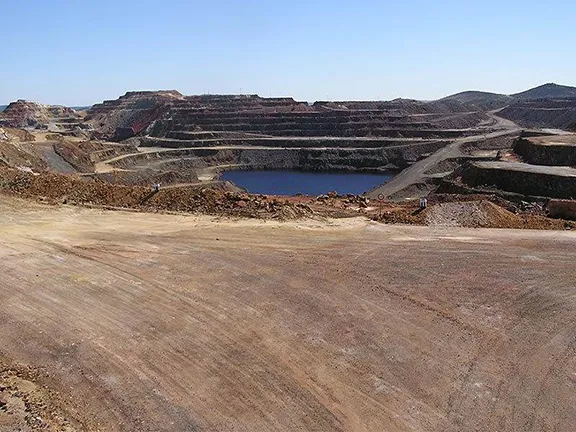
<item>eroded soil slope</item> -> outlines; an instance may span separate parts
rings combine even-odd
[[[206,217],[111,212],[73,207],[48,207],[4,196],[0,208],[0,354],[12,361],[44,370],[51,377],[46,385],[59,394],[84,430],[127,431],[454,431],[572,431],[576,414],[576,290],[576,238],[573,233],[386,226],[359,219],[319,222],[214,221]]]

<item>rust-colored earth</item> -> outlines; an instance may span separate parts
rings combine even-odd
[[[573,431],[576,420],[576,238],[574,232],[388,226],[358,218],[335,220],[286,222],[119,212],[64,206],[51,207],[3,196],[0,207],[0,430],[213,431]]]

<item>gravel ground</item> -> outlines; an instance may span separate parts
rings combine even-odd
[[[572,431],[576,414],[576,318],[576,236],[569,232],[388,226],[360,219],[285,222],[114,212],[66,206],[51,207],[6,197],[0,203],[0,354],[12,363],[43,372],[26,378],[59,396],[45,400],[46,406],[79,430],[126,431],[449,431]]]

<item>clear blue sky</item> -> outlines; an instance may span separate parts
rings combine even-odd
[[[389,99],[400,97],[431,99],[467,89],[475,89],[511,93],[548,82],[576,85],[576,1],[498,0],[461,1],[311,0],[269,1],[247,0],[176,1],[120,0],[111,1],[45,0],[0,0],[1,31],[0,44],[0,103],[22,98],[53,104],[82,105],[115,98],[129,90],[150,89],[176,89],[186,94],[211,93],[257,93],[263,96],[292,96],[300,100]]]

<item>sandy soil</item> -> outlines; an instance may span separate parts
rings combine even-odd
[[[205,217],[113,212],[73,207],[51,207],[3,197],[0,206],[0,355],[14,364],[29,366],[42,372],[26,378],[57,394],[57,409],[76,430],[145,431],[572,431],[576,420],[576,237],[575,233],[388,226],[357,219],[298,222],[230,221]],[[12,415],[0,409],[0,431],[5,420]]]

